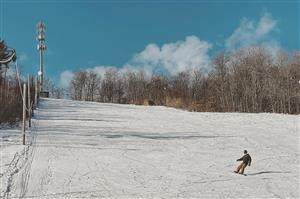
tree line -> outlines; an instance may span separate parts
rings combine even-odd
[[[1,74],[0,75],[0,124],[5,123],[13,125],[22,120],[23,101],[22,97],[23,91],[23,83],[27,84],[29,82],[17,78],[17,74],[14,75],[16,76],[8,76]],[[30,85],[30,94],[31,104],[33,103],[35,95],[35,85],[34,78],[30,77],[29,79]],[[29,107],[28,104],[28,98],[26,98],[25,101],[27,108]],[[28,89],[28,85],[25,87]],[[28,117],[28,113],[26,113],[27,115]],[[28,94],[28,90],[27,91]]]
[[[282,50],[278,51],[275,55],[268,50],[262,47],[248,47],[229,53],[221,53],[215,56],[212,61],[212,69],[205,71],[201,69],[192,71],[188,70],[180,72],[175,75],[157,74],[148,75],[142,70],[128,70],[124,72],[115,68],[107,68],[102,76],[91,70],[82,70],[76,71],[70,83],[70,98],[76,100],[106,102],[114,103],[162,105],[185,109],[193,111],[228,112],[267,112],[296,114],[300,114],[300,52],[296,52],[291,54]]]
[[[16,74],[18,73],[12,69],[10,63],[16,61],[17,57],[15,53],[13,55],[11,54],[12,50],[7,47],[6,43],[2,40],[0,40],[0,99],[0,124],[5,123],[13,125],[20,121],[22,119],[23,101],[21,92],[24,83],[30,83],[31,102],[32,104],[34,99],[35,83],[34,78],[30,77],[29,80],[24,81],[20,78],[20,74]],[[25,100],[26,105],[28,106],[28,97]],[[12,57],[12,59],[8,59],[8,57]],[[3,60],[11,60],[7,62]],[[8,76],[8,72],[10,73]],[[26,88],[28,89],[28,85]]]
[[[7,77],[7,73],[8,67],[9,62],[5,62],[3,61],[8,59],[10,55],[9,50],[6,44],[3,40],[0,40],[0,62],[1,60],[0,67],[0,124],[5,122],[6,123],[13,123],[17,121],[21,116],[22,112],[22,99],[20,95],[19,88],[19,86],[17,80],[10,77]],[[16,57],[15,58],[14,56],[13,61],[15,61]]]
[[[10,124],[14,123],[22,118],[22,100],[19,89],[19,84],[18,86],[17,80],[13,79],[4,78],[4,75],[0,75],[0,124],[3,123],[10,123]]]

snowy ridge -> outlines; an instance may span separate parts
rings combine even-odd
[[[218,113],[195,113],[162,107],[150,107],[129,105],[107,104],[66,100],[42,99],[36,115],[36,135],[28,155],[28,159],[23,167],[13,175],[10,197],[25,198],[90,198],[94,197],[119,198],[267,198],[299,198],[299,115],[266,114]],[[235,160],[241,156],[244,149],[248,149],[253,161],[252,166],[246,168],[247,177],[232,173],[238,164]]]

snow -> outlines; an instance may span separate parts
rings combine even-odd
[[[234,113],[198,113],[179,110],[173,108],[110,104],[64,100],[42,99],[36,112],[27,147],[15,146],[16,142],[8,142],[2,139],[1,148],[1,166],[13,160],[13,153],[6,154],[6,149],[10,148],[16,151],[27,149],[24,153],[20,155],[10,182],[1,186],[1,196],[33,198],[90,198],[94,197],[119,198],[273,198],[299,198],[299,138],[300,120],[299,115],[269,114],[265,113],[256,114]],[[245,170],[246,176],[239,175],[232,172],[241,163],[235,161],[243,155],[243,149],[247,149],[252,157],[252,165]],[[2,147],[6,145],[11,147]]]
[[[1,124],[0,127],[0,192],[0,197],[5,197],[6,193],[10,187],[10,184],[12,179],[12,175],[17,172],[18,168],[17,163],[18,163],[20,167],[22,165],[26,162],[19,158],[22,156],[23,158],[26,152],[27,152],[29,148],[28,146],[24,146],[20,144],[22,142],[21,137],[21,132],[17,126],[18,125],[11,126],[7,124]]]

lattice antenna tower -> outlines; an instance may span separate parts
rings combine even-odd
[[[39,85],[40,91],[43,91],[44,77],[44,51],[46,50],[45,39],[45,31],[46,27],[44,23],[43,22],[39,22],[37,25],[37,42],[38,40],[37,50],[39,51],[40,59],[40,64],[38,73],[39,81]]]

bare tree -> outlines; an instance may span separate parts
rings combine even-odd
[[[100,94],[102,97],[104,102],[114,102],[116,90],[117,88],[118,70],[117,70],[113,68],[110,68],[106,70],[103,78],[101,82],[101,94]]]
[[[71,99],[78,100],[85,100],[86,92],[85,87],[86,89],[87,75],[87,71],[80,70],[75,73],[73,78],[70,83],[70,91]]]
[[[100,77],[93,71],[88,71],[86,75],[86,80],[84,81],[86,85],[84,86],[85,90],[85,100],[88,101],[94,101],[97,89],[98,88],[100,87]]]

